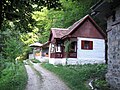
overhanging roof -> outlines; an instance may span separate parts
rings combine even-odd
[[[40,47],[44,44],[42,44],[38,42],[31,44],[28,46],[33,47]]]
[[[110,16],[116,7],[120,5],[120,0],[112,0],[111,2],[109,1],[110,2],[103,0],[99,0],[97,3],[90,8],[91,10],[91,15],[98,17],[100,20],[104,20],[102,19],[106,20],[106,18]]]

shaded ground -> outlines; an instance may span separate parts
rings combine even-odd
[[[71,90],[63,83],[65,82],[63,82],[55,75],[49,71],[41,67],[40,64],[34,64],[33,67],[34,65],[34,69],[33,69],[28,65],[25,66],[28,74],[28,85],[26,86],[26,90]],[[38,72],[42,75],[37,74]]]

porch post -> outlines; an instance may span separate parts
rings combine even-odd
[[[51,42],[49,45],[49,60],[51,56]]]

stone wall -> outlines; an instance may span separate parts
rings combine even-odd
[[[115,9],[116,11],[116,15],[115,13],[116,19],[113,23],[112,18],[112,16],[109,17],[107,22],[108,38],[108,73],[106,74],[106,78],[110,85],[112,89],[113,90],[120,90],[120,6]]]

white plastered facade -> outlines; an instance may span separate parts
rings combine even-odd
[[[67,64],[73,65],[78,64],[90,64],[101,63],[105,63],[105,40],[103,39],[87,38],[85,38],[77,37],[77,58],[68,58],[67,60]],[[93,41],[93,50],[85,50],[81,49],[81,40],[84,40]],[[66,58],[50,58],[49,56],[49,63],[52,64],[56,65],[59,64],[65,65],[66,63]],[[51,48],[51,44],[50,47],[48,48]]]

